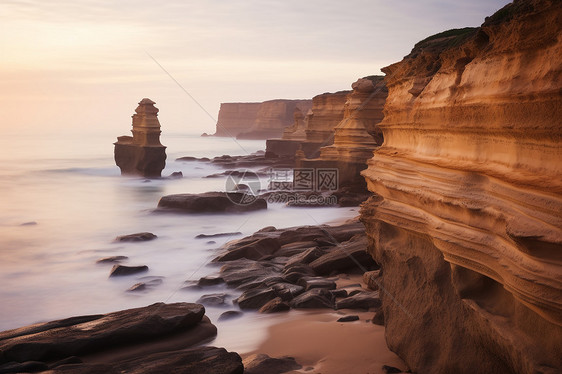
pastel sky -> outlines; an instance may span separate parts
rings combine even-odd
[[[188,132],[213,132],[220,102],[260,101],[279,98],[310,98],[317,94],[347,89],[359,77],[380,73],[380,68],[402,59],[419,40],[446,29],[480,25],[485,17],[505,5],[508,0],[471,0],[455,1],[433,0],[350,0],[346,1],[316,0],[249,0],[243,1],[203,0],[121,0],[32,0],[22,1],[0,0],[0,126],[9,133],[36,133],[65,130],[81,132],[115,129],[116,136],[126,131],[137,102],[144,97],[154,99],[161,111],[160,118],[165,130]],[[158,64],[159,64],[208,111],[209,115],[193,102]]]

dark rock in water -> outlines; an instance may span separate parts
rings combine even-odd
[[[136,292],[143,291],[147,290],[147,287],[145,283],[141,282],[139,283],[137,283],[129,288],[127,291],[128,292]]]
[[[110,277],[119,276],[125,276],[139,273],[148,271],[148,266],[144,265],[140,266],[130,266],[118,265],[114,265],[110,272]]]
[[[129,258],[126,256],[111,256],[109,257],[105,257],[97,260],[96,263],[100,264],[109,263],[118,263],[122,261],[126,260]]]
[[[383,364],[382,369],[385,374],[391,374],[402,373],[403,371],[401,369],[394,367],[386,365],[384,365]]]
[[[369,269],[376,265],[373,259],[366,251],[367,245],[367,239],[364,235],[359,237],[356,237],[334,248],[324,255],[312,262],[310,265],[318,275],[324,275],[329,274],[335,271],[342,271],[355,268],[360,269]]]
[[[207,241],[206,244],[211,245],[212,244],[216,244],[216,241]]]
[[[227,236],[231,236],[242,235],[242,233],[240,232],[228,232],[230,233],[226,233],[208,234],[198,234],[195,238],[199,239],[204,238],[210,238]]]
[[[171,210],[189,213],[231,213],[251,211],[267,209],[267,203],[265,199],[255,197],[251,195],[237,192],[209,192],[200,194],[184,194],[168,195],[161,198],[158,204],[158,210]]]
[[[154,234],[147,232],[142,232],[140,233],[131,234],[127,235],[119,236],[115,238],[115,241],[124,242],[132,242],[149,241],[157,238],[158,237]]]
[[[180,170],[179,172],[174,172],[170,174],[167,178],[170,179],[179,179],[183,178],[183,174]]]
[[[284,301],[289,301],[303,292],[304,292],[304,287],[295,284],[280,282],[282,283],[276,283],[271,286],[277,295]]]
[[[245,370],[244,374],[278,374],[285,373],[294,370],[298,370],[302,368],[302,366],[296,362],[294,358],[290,357],[274,358],[264,354],[254,354],[244,359],[243,362]]]
[[[381,307],[381,301],[378,292],[361,292],[340,300],[336,304],[336,309],[368,309],[372,307]]]
[[[209,294],[201,296],[196,302],[207,306],[223,306],[226,304],[225,301],[228,295],[225,293],[217,293],[213,294]]]
[[[0,365],[0,374],[9,373],[31,373],[40,372],[50,369],[45,363],[36,361],[27,361],[25,362],[9,362],[5,364]]]
[[[292,308],[298,309],[311,308],[325,308],[334,309],[334,300],[332,294],[328,290],[324,289],[317,288],[306,292],[296,297],[292,300],[290,304]]]
[[[319,277],[303,277],[298,281],[298,285],[304,287],[306,291],[317,288],[320,288],[330,290],[336,290],[336,283],[333,281],[325,278]]]
[[[28,221],[30,222],[25,222],[20,224],[20,226],[34,226],[39,224],[35,221]]]
[[[322,238],[326,240],[330,240],[330,239],[326,231],[319,227],[315,226],[304,226],[282,232],[279,237],[281,245],[297,242],[313,241],[317,238]],[[316,242],[315,244],[312,246],[316,246]]]
[[[221,277],[216,277],[206,276],[208,277],[204,277],[200,278],[197,284],[200,286],[211,286],[220,284],[224,283],[224,279]]]
[[[244,258],[252,260],[258,260],[263,257],[275,253],[280,247],[278,240],[271,238],[259,238],[247,244],[240,246],[234,246],[225,253],[217,257],[212,261],[219,262],[230,261]]]
[[[375,314],[372,319],[372,323],[377,325],[384,326],[384,313],[382,308],[379,308],[375,313]]]
[[[267,226],[257,231],[257,233],[272,232],[278,230],[273,226]]]
[[[337,322],[350,322],[357,321],[360,319],[359,316],[355,315],[347,315],[349,316],[345,316],[338,319]]]
[[[198,324],[203,319],[204,309],[202,305],[187,303],[181,303],[169,304],[157,303],[146,307],[131,309],[102,315],[78,317],[46,323],[0,333],[0,350],[3,354],[0,358],[0,363],[12,361],[22,362],[29,361],[47,361],[56,360],[70,356],[78,356],[112,348],[126,344],[134,344],[188,329]]]
[[[275,291],[271,288],[264,289],[251,289],[244,292],[241,296],[236,299],[236,302],[241,309],[259,309],[268,302],[276,297]]]
[[[260,314],[261,313],[276,313],[290,310],[290,306],[287,302],[283,301],[280,297],[276,297],[268,302],[259,309]]]
[[[239,311],[226,311],[219,316],[218,321],[223,321],[232,319],[240,317],[244,314],[243,313]]]
[[[160,133],[160,124],[157,116],[159,109],[153,106],[155,103],[149,99],[143,98],[136,109],[136,114],[132,115],[133,121],[133,136],[122,136],[118,137],[118,141],[115,143],[114,156],[116,164],[121,170],[121,175],[138,175],[150,178],[161,177],[161,172],[165,166],[166,155],[165,151],[166,147],[161,144],[159,139]]]

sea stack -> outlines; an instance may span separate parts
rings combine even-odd
[[[137,175],[151,178],[156,177],[160,177],[161,173],[165,166],[166,155],[165,151],[166,147],[161,144],[159,138],[161,133],[159,120],[157,119],[159,109],[154,106],[155,102],[147,98],[143,98],[139,103],[132,118],[132,132],[133,136],[120,136],[115,144],[114,156],[116,164],[121,170],[121,175]]]

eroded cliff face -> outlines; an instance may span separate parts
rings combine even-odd
[[[308,142],[325,143],[322,145],[328,145],[333,142],[334,128],[342,121],[344,114],[344,106],[347,99],[347,95],[352,91],[341,91],[334,93],[326,93],[315,96],[312,100],[312,115],[308,122],[306,132]]]
[[[554,373],[562,371],[562,119],[562,2],[538,1],[517,1],[499,11],[479,28],[452,31],[420,42],[405,59],[384,69],[389,93],[384,110],[385,118],[379,125],[384,135],[384,144],[374,154],[363,174],[374,196],[363,206],[362,215],[370,240],[370,251],[382,268],[381,284],[388,346],[401,356],[413,371],[422,373],[479,372]]]
[[[221,103],[217,122],[215,136],[236,137],[239,133],[247,131],[255,123],[261,103]]]

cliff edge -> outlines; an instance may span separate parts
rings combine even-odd
[[[520,0],[508,5],[486,20],[481,27],[450,30],[423,40],[401,61],[383,69],[389,94],[384,108],[384,120],[379,124],[384,136],[384,145],[376,150],[363,175],[373,196],[362,207],[362,216],[370,241],[369,250],[382,269],[380,281],[388,345],[416,372],[448,373],[481,372],[558,373],[562,368],[562,127],[562,1]]]

